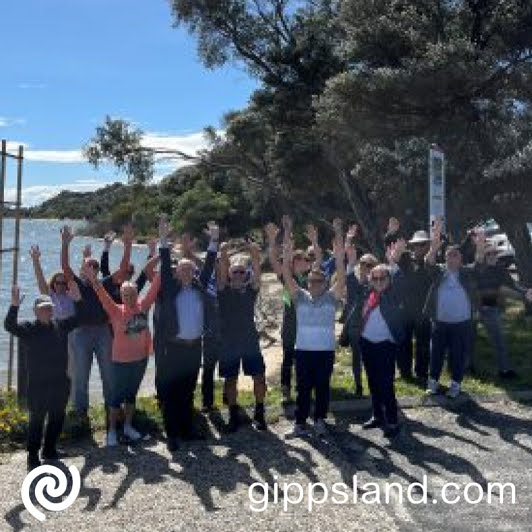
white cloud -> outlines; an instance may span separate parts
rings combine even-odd
[[[22,188],[22,206],[27,207],[38,205],[46,200],[58,195],[61,191],[65,190],[81,192],[90,192],[111,184],[118,180],[106,182],[99,181],[92,179],[82,179],[71,183],[66,183],[59,185],[33,185]],[[16,187],[5,189],[5,201],[16,201]]]
[[[174,135],[158,132],[148,132],[142,137],[142,146],[169,151],[177,150],[191,156],[197,155],[200,151],[209,149],[210,145],[203,132],[198,132],[180,135]],[[77,164],[86,162],[81,149],[54,149],[48,150],[36,149],[25,143],[13,141],[8,143],[8,152],[17,153],[19,144],[24,146],[24,159],[28,161],[34,161],[61,164]],[[156,160],[154,181],[158,182],[166,175],[179,168],[191,164],[190,161],[179,159],[169,154],[157,156]],[[218,134],[223,135],[223,131],[217,131]]]
[[[12,118],[4,117],[0,116],[0,127],[7,127],[21,125],[25,125],[28,121],[24,118]]]
[[[27,149],[24,153],[24,157],[26,160],[33,161],[50,162],[63,164],[66,163],[81,163],[86,162],[82,154],[81,150],[37,150]]]
[[[28,89],[43,89],[47,87],[47,85],[43,83],[32,83],[24,82],[18,84],[18,88],[27,90]]]

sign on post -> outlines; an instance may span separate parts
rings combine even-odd
[[[445,235],[446,229],[445,206],[445,160],[444,153],[437,145],[433,144],[430,149],[429,154],[429,224],[431,237],[433,224],[436,217],[440,217],[442,221],[442,231]]]

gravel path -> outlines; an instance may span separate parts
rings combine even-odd
[[[218,418],[210,425],[211,436],[208,440],[184,444],[172,458],[163,442],[154,439],[138,446],[107,449],[88,443],[68,450],[71,455],[64,463],[77,466],[81,473],[82,487],[78,498],[71,507],[60,513],[45,512],[47,519],[42,523],[35,520],[21,504],[20,488],[25,475],[25,453],[19,452],[4,456],[0,465],[1,513],[0,530],[106,531],[245,530],[284,531],[419,530],[530,530],[532,519],[532,408],[511,403],[462,406],[459,412],[435,408],[406,410],[407,421],[400,436],[393,443],[386,440],[380,431],[362,431],[359,420],[348,414],[331,420],[331,435],[328,442],[313,437],[308,440],[284,440],[283,435],[291,423],[283,418],[266,433],[257,433],[247,426],[235,435],[220,435]],[[344,482],[351,487],[353,475],[357,475],[359,503],[338,505],[328,502],[308,510],[308,497],[305,492],[303,504],[290,506],[283,511],[283,491],[275,504],[274,483],[300,482],[306,491],[309,483],[323,482],[329,490],[335,482]],[[487,490],[488,482],[513,482],[516,487],[516,504],[487,503],[446,505],[440,500],[443,482],[458,482],[463,488],[467,482],[477,482]],[[399,482],[406,489],[408,483],[422,480],[424,474],[428,475],[428,505],[400,504],[397,495],[386,504],[363,505],[359,499],[369,495],[367,482],[376,482],[384,490],[384,482]],[[271,488],[266,512],[251,512],[248,489],[254,482],[268,482]],[[254,491],[258,507],[263,491]],[[325,493],[316,489],[315,497],[319,499]],[[296,491],[286,492],[295,499]]]

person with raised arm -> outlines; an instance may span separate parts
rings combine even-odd
[[[148,281],[152,281],[155,275],[154,270],[159,258],[156,252],[157,240],[151,238],[148,242],[148,255],[145,267],[142,270],[135,281],[138,293],[140,294]],[[100,267],[101,273],[104,279],[110,277],[113,279],[109,265],[109,255],[112,243],[115,237],[115,232],[109,232],[104,237],[104,245],[100,260]],[[120,298],[121,294],[121,283],[112,281],[112,283],[106,283],[105,287],[108,291],[114,302],[119,304],[122,302]],[[135,268],[134,264],[130,263],[127,268],[123,281],[131,281],[135,273]]]
[[[352,368],[355,386],[355,397],[362,397],[363,393],[362,376],[362,359],[359,344],[359,339],[352,334],[353,328],[353,320],[355,317],[355,307],[357,300],[366,296],[371,291],[369,276],[371,271],[379,262],[373,254],[363,254],[357,264],[356,237],[358,228],[352,224],[346,235],[345,252],[347,259],[346,275],[347,295],[346,304],[344,312],[345,317],[341,337],[341,345],[350,347],[352,352]]]
[[[5,330],[21,339],[24,343],[27,355],[27,371],[28,383],[27,396],[29,415],[29,423],[27,439],[27,465],[29,471],[41,465],[39,455],[44,431],[44,440],[41,456],[43,460],[58,460],[60,456],[56,447],[62,428],[69,394],[70,380],[67,373],[68,357],[68,334],[77,326],[81,295],[75,282],[70,281],[69,292],[75,306],[75,314],[65,319],[53,318],[54,304],[50,296],[42,295],[35,299],[33,307],[36,319],[32,321],[18,322],[18,312],[24,297],[17,286],[13,286],[11,292],[11,304],[4,322]],[[46,417],[48,422],[44,430]]]
[[[372,402],[373,415],[370,420],[363,424],[363,429],[367,429],[379,427],[383,428],[386,436],[393,437],[400,431],[394,385],[395,366],[398,350],[405,337],[404,284],[395,279],[392,283],[392,272],[387,264],[378,264],[369,271],[369,286],[362,284],[350,271],[347,287],[350,300],[354,301],[350,323],[351,329],[351,336],[358,344],[367,376]]]
[[[285,436],[290,437],[303,437],[309,434],[307,426],[307,419],[310,413],[311,394],[315,392],[314,429],[318,435],[323,436],[327,434],[326,420],[330,397],[330,384],[335,354],[335,317],[337,306],[345,291],[345,254],[341,220],[335,218],[333,225],[335,234],[333,247],[337,266],[337,275],[336,282],[329,290],[326,276],[319,267],[313,267],[308,276],[308,289],[301,288],[295,280],[290,266],[293,244],[290,235],[285,234],[283,242],[283,273],[285,285],[295,306],[296,316],[296,331],[295,354],[297,387],[295,423],[293,429]]]
[[[219,374],[224,380],[224,390],[229,409],[228,432],[235,432],[239,426],[239,407],[237,403],[237,383],[241,364],[245,375],[252,377],[254,383],[255,409],[253,423],[257,430],[267,430],[264,412],[264,400],[266,392],[265,365],[260,348],[259,337],[255,321],[255,306],[261,283],[261,250],[257,243],[249,243],[248,250],[251,260],[252,274],[248,276],[248,258],[242,255],[236,255],[229,258],[227,245],[222,246],[219,267],[219,278],[217,282],[221,339],[222,343],[219,362]]]
[[[205,329],[205,308],[206,288],[215,264],[219,238],[219,227],[213,222],[208,223],[209,244],[206,259],[199,277],[195,276],[196,266],[191,260],[183,258],[178,263],[175,277],[173,273],[168,238],[170,227],[166,217],[162,215],[159,226],[161,266],[160,270],[161,282],[161,306],[158,319],[159,333],[165,346],[157,360],[156,373],[156,387],[162,410],[168,450],[172,453],[178,449],[180,439],[192,439],[196,437],[193,425],[193,399],[201,363],[202,341]]]
[[[431,322],[423,312],[425,303],[432,280],[430,269],[425,262],[425,257],[430,247],[430,237],[426,231],[421,230],[415,232],[413,236],[408,242],[408,249],[405,241],[401,238],[396,242],[394,263],[399,268],[405,285],[405,292],[408,296],[405,301],[407,319],[406,326],[406,338],[398,353],[397,366],[403,379],[412,380],[412,368],[414,357],[414,345],[413,341],[415,337],[415,373],[418,385],[425,389],[427,385],[429,368],[430,352]]]
[[[88,388],[93,356],[96,356],[102,381],[104,402],[107,410],[110,406],[112,385],[111,362],[111,348],[112,342],[111,331],[108,318],[91,284],[84,276],[80,277],[73,272],[69,260],[69,247],[74,235],[69,227],[65,225],[61,231],[62,244],[61,259],[62,268],[65,278],[68,282],[75,281],[82,295],[83,303],[81,307],[79,318],[79,325],[74,332],[73,342],[75,355],[74,363],[75,391],[74,401],[77,413],[83,423],[88,423],[87,411],[89,404]],[[124,243],[124,252],[119,270],[112,275],[103,279],[102,284],[108,288],[111,284],[121,283],[125,279],[130,260],[133,235],[133,228],[129,225],[124,228],[122,239]],[[84,260],[84,268],[87,264],[97,274],[99,270],[99,262],[90,256]]]
[[[291,395],[292,371],[294,363],[296,332],[296,312],[287,288],[283,287],[282,299],[283,303],[283,315],[281,329],[283,356],[281,368],[281,384],[284,402],[291,402]],[[269,223],[265,228],[268,245],[268,255],[270,264],[275,274],[283,282],[282,265],[278,258],[279,253],[276,241],[280,229],[273,223]],[[307,288],[307,276],[310,269],[310,263],[306,252],[298,249],[292,253],[291,268],[295,281],[303,288]],[[282,219],[284,234],[292,236],[292,221],[286,214]],[[306,234],[310,239],[309,227]]]
[[[442,224],[439,218],[434,223],[431,244],[425,260],[429,268],[432,281],[424,308],[425,314],[432,322],[430,365],[427,393],[436,395],[440,390],[439,382],[447,349],[449,353],[449,363],[451,378],[447,396],[454,399],[459,395],[467,361],[473,346],[473,319],[477,293],[476,279],[474,267],[463,267],[461,252],[457,246],[449,246],[445,251],[445,264],[441,266],[436,263],[437,254],[442,245],[441,234]]]
[[[62,271],[55,272],[50,278],[49,282],[46,281],[44,275],[41,264],[41,252],[39,246],[38,245],[30,247],[30,255],[38,285],[39,291],[42,295],[50,296],[54,305],[53,310],[53,317],[57,320],[63,320],[72,317],[75,313],[75,306],[64,275]],[[68,367],[67,371],[68,375],[71,380],[71,389],[70,393],[72,398],[74,397],[74,389],[73,384],[74,378],[74,335],[72,331],[68,336]]]
[[[120,296],[121,304],[117,304],[98,280],[96,271],[86,262],[84,273],[100,301],[110,320],[113,331],[112,360],[112,391],[110,407],[109,425],[106,440],[106,446],[116,446],[118,442],[117,429],[117,423],[122,405],[124,409],[125,418],[124,427],[124,436],[133,441],[140,439],[141,435],[132,426],[136,397],[147,367],[148,358],[152,351],[152,339],[148,324],[148,313],[157,296],[160,285],[160,276],[155,277],[146,296],[139,300],[137,285],[130,281],[123,281],[120,290]]]

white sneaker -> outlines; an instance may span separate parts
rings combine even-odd
[[[322,419],[316,419],[314,423],[314,429],[315,433],[319,436],[324,436],[328,435],[328,429],[326,424],[324,420]]]
[[[308,429],[306,425],[302,424],[295,424],[285,435],[286,440],[287,439],[298,438],[304,438],[309,436],[310,434]]]
[[[455,381],[451,380],[449,388],[446,394],[446,396],[453,399],[458,397],[459,396],[461,392],[461,388],[460,384]]]
[[[435,395],[439,393],[440,387],[439,382],[434,379],[430,378],[429,377],[427,384],[427,388],[426,392],[431,395]]]
[[[130,425],[124,425],[124,435],[130,439],[130,440],[135,441],[141,439],[142,435],[137,431]]]
[[[118,441],[116,429],[112,431],[109,431],[106,436],[106,447],[113,447],[118,445]]]

